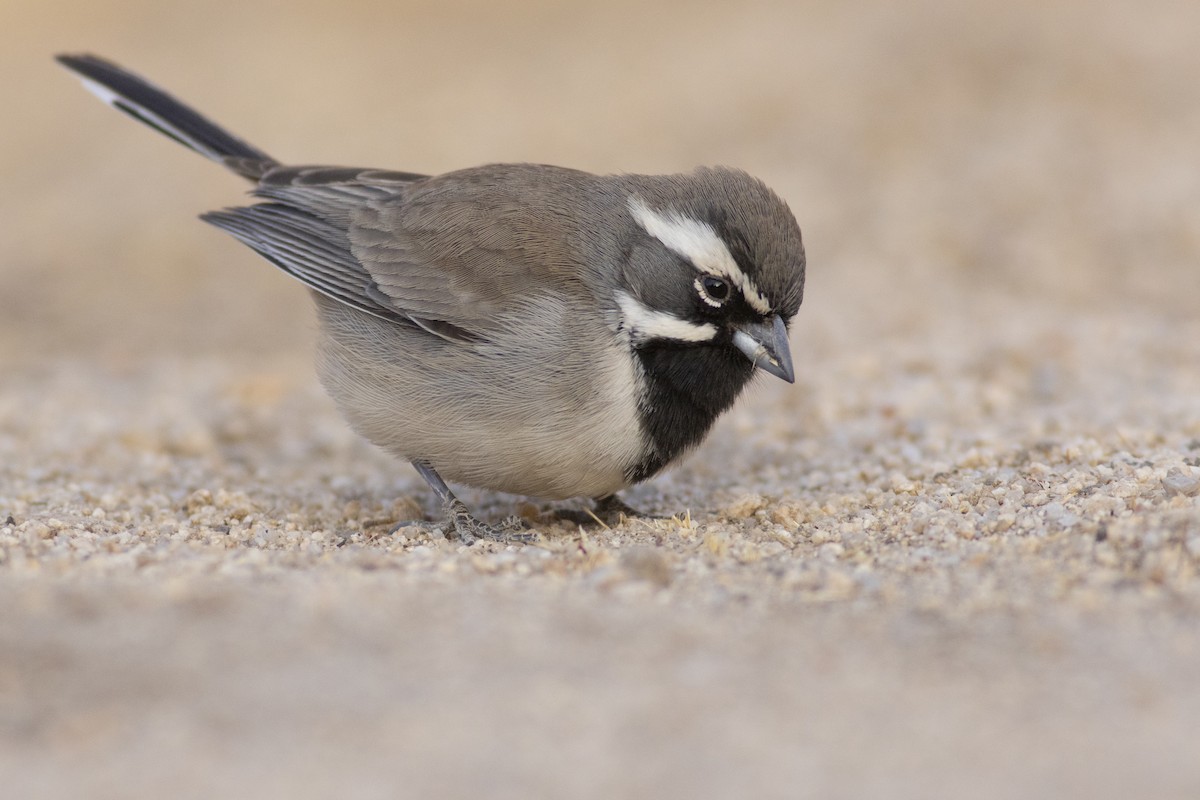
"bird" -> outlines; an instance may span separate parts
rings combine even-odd
[[[226,232],[311,289],[319,322],[317,376],[352,429],[366,440],[412,465],[439,499],[447,532],[468,546],[481,538],[510,543],[533,540],[515,517],[495,525],[476,518],[447,483],[549,500],[592,499],[596,514],[631,511],[616,493],[659,474],[696,448],[759,371],[795,383],[788,329],[803,300],[806,260],[800,227],[787,204],[762,181],[739,169],[716,165],[674,175],[598,174],[540,163],[495,163],[432,175],[383,169],[283,164],[222,128],[152,83],[104,58],[86,53],[56,56],[99,99],[252,183],[253,204],[204,213],[200,218]]]

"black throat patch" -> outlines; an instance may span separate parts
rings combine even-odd
[[[693,346],[653,342],[634,351],[643,366],[648,390],[641,404],[641,426],[653,449],[643,460],[626,471],[626,477],[634,483],[646,480],[702,441],[719,415],[729,408],[753,375],[754,366],[730,344]]]

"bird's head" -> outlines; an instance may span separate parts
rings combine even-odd
[[[617,299],[624,327],[635,350],[692,353],[690,361],[701,369],[724,365],[723,374],[711,377],[737,381],[738,390],[757,368],[790,382],[795,381],[786,328],[802,302],[805,273],[805,257],[799,226],[785,203],[762,183],[743,172],[726,168],[703,168],[687,175],[628,177],[625,182],[629,237]]]

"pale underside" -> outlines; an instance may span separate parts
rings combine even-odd
[[[405,460],[424,459],[450,482],[551,499],[606,496],[628,486],[627,470],[644,458],[646,446],[638,421],[636,392],[641,381],[636,362],[599,315],[571,314],[561,301],[546,297],[531,299],[519,313],[507,317],[489,340],[471,343],[453,342],[361,312],[315,293],[323,328],[318,359],[320,379],[354,429],[368,440]],[[540,336],[523,320],[542,319],[540,330],[556,330],[566,335]],[[547,409],[572,408],[572,414],[548,413]]]

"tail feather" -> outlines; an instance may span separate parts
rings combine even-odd
[[[278,163],[265,153],[229,133],[203,116],[145,80],[104,59],[90,55],[64,55],[55,57],[58,61],[81,77],[85,87],[105,103],[121,111],[200,154],[225,166],[243,177],[256,181]]]

